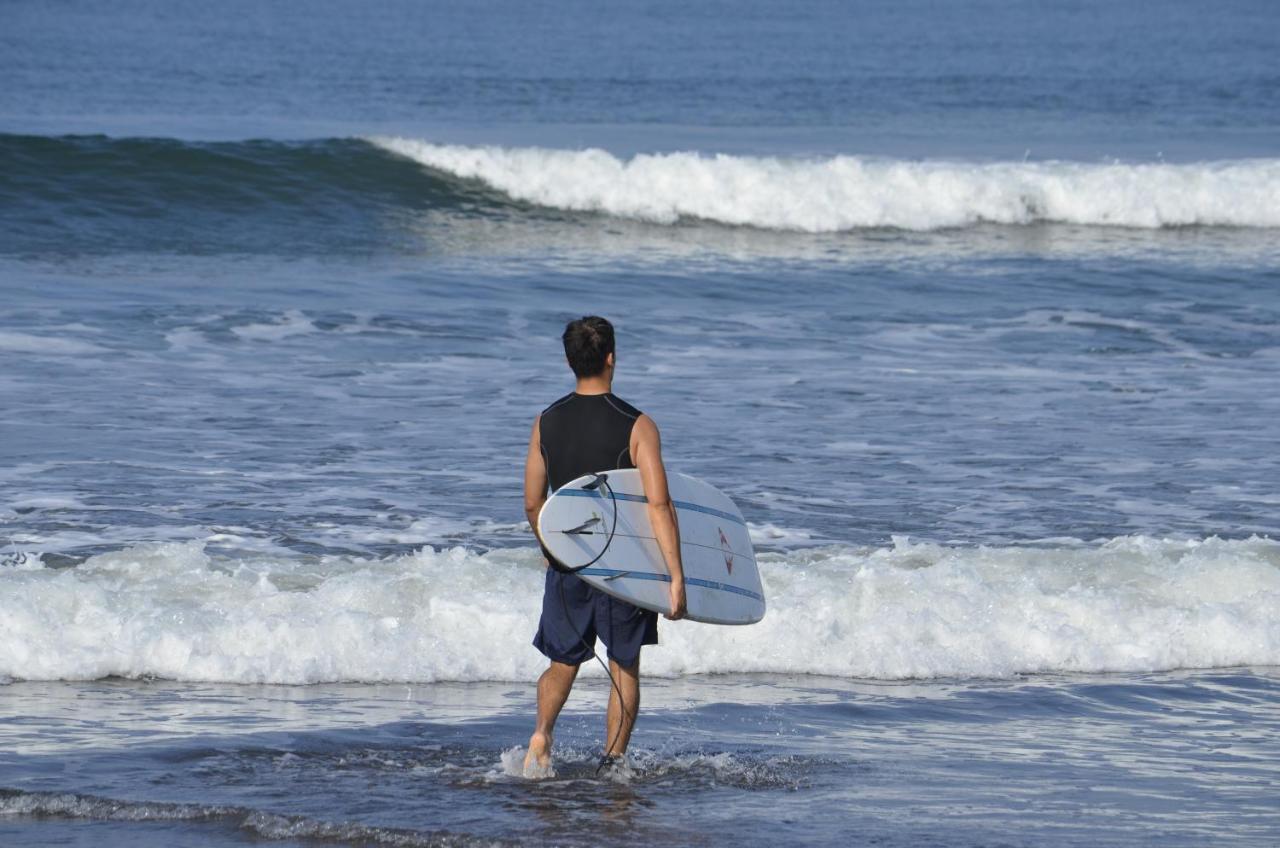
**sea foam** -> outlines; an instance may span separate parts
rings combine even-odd
[[[1192,226],[1280,227],[1280,159],[1261,159],[1187,164],[1129,163],[904,161],[844,155],[811,159],[698,154],[690,152],[638,155],[625,160],[600,149],[577,150],[440,145],[402,137],[375,137],[367,140],[383,149],[457,177],[478,180],[518,200],[556,209],[592,212],[662,224],[694,219],[741,226],[815,233],[874,228],[930,230],[988,223],[1017,225],[1041,222],[1144,228]]]
[[[662,622],[661,645],[646,652],[646,673],[783,672],[865,678],[998,677],[1037,672],[1157,671],[1177,668],[1280,664],[1280,544],[1267,539],[1186,541],[1127,536],[1096,544],[1063,544],[1052,547],[960,547],[897,541],[887,548],[834,545],[760,556],[769,609],[763,623],[741,628]],[[542,572],[535,550],[523,548],[478,553],[459,547],[379,560],[336,557],[227,559],[211,556],[200,542],[141,545],[93,557],[74,568],[0,567],[0,675],[20,679],[93,679],[113,675],[201,681],[300,683],[338,681],[535,680],[545,664],[530,642],[539,616]]]

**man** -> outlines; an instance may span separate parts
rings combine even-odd
[[[650,522],[671,577],[667,618],[674,621],[684,616],[686,601],[676,513],[670,500],[658,429],[651,418],[611,393],[615,359],[613,326],[602,317],[590,316],[569,322],[562,336],[566,358],[577,379],[575,390],[547,407],[533,423],[525,469],[524,496],[526,515],[537,534],[537,517],[551,490],[588,473],[635,467],[640,471]],[[533,643],[551,662],[539,680],[536,724],[524,763],[525,776],[545,775],[550,769],[554,725],[574,683],[581,663],[592,658],[597,635],[606,645],[612,683],[606,717],[606,737],[602,766],[620,760],[626,751],[639,706],[639,662],[641,646],[657,643],[657,615],[593,589],[575,575],[557,571],[548,558],[540,623]]]

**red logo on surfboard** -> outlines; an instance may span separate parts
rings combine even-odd
[[[724,554],[725,563],[727,571],[730,575],[732,574],[733,560],[733,555],[730,544],[722,528],[718,527],[720,545]]]

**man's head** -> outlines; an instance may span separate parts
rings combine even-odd
[[[599,316],[586,316],[567,323],[562,337],[566,358],[575,375],[579,378],[584,378],[600,376],[613,367],[614,343],[614,331],[609,321]]]

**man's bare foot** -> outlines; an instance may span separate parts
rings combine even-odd
[[[527,778],[540,778],[554,775],[551,767],[551,755],[552,739],[551,735],[535,732],[531,737],[528,750],[523,765],[523,775]]]

